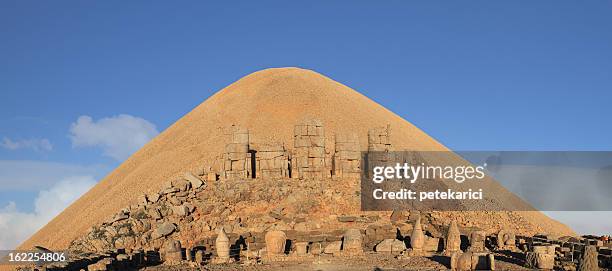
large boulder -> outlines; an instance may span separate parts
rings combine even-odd
[[[176,230],[176,226],[172,223],[168,222],[164,222],[164,223],[158,225],[156,229],[153,232],[151,236],[152,239],[156,239],[167,236],[171,234]]]
[[[184,178],[188,181],[190,182],[192,188],[195,189],[196,189],[204,185],[204,183],[201,179],[190,172],[186,172],[184,175]]]
[[[400,252],[406,250],[406,246],[404,242],[400,240],[394,239],[386,239],[377,244],[375,248],[376,252]]]

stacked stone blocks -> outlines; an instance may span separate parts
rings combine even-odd
[[[352,134],[340,134],[335,137],[335,147],[333,161],[333,167],[334,175],[341,177],[360,177],[360,171],[361,153],[360,151],[358,134],[350,133]]]
[[[251,174],[251,155],[249,152],[249,133],[248,129],[243,128],[236,126],[232,126],[227,129],[225,134],[228,139],[223,156],[223,169],[222,176],[227,179],[240,178],[248,178]]]
[[[305,178],[320,178],[327,177],[329,173],[326,174],[325,135],[323,124],[317,120],[311,120],[294,126],[294,151],[291,164],[292,166],[292,177]]]

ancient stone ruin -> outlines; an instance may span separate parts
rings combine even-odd
[[[312,120],[295,124],[293,148],[288,148],[286,142],[255,142],[247,129],[235,126],[225,129],[225,150],[219,156],[218,167],[204,165],[205,170],[181,173],[158,191],[138,196],[136,201],[102,223],[91,228],[86,235],[73,241],[70,247],[75,256],[66,263],[46,266],[47,270],[102,270],[163,265],[202,267],[206,265],[241,267],[279,262],[324,262],[333,258],[358,263],[383,259],[387,262],[409,262],[415,259],[441,259],[431,269],[472,270],[502,270],[510,264],[541,269],[590,270],[597,266],[610,267],[610,244],[588,239],[576,240],[559,240],[536,236],[522,236],[509,229],[483,230],[460,218],[450,218],[444,213],[422,213],[414,211],[374,212],[365,213],[358,211],[359,201],[349,201],[344,207],[339,199],[349,198],[354,199],[359,188],[356,182],[363,164],[358,135],[330,135],[334,146],[326,146],[326,133],[322,122]],[[368,159],[387,159],[384,154],[391,151],[390,126],[371,129],[368,134]],[[320,208],[331,214],[317,217],[309,215]],[[513,259],[513,263],[503,262],[509,258]]]
[[[222,177],[227,179],[236,178],[246,178],[252,176],[251,157],[251,153],[249,153],[249,133],[248,129],[235,126],[232,126],[227,129],[226,134],[228,141],[226,145],[222,163],[223,167]]]

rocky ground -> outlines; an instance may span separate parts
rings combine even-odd
[[[275,262],[266,264],[250,265],[234,264],[210,265],[199,267],[187,264],[170,266],[164,265],[149,267],[141,270],[158,271],[183,270],[210,270],[221,271],[240,270],[261,271],[284,270],[309,271],[328,271],[351,270],[361,271],[386,270],[449,270],[448,258],[439,256],[429,257],[412,257],[404,259],[397,259],[394,255],[389,255],[373,253],[368,253],[362,257],[355,257],[345,258],[329,256],[314,257],[311,259],[299,261]],[[531,270],[516,264],[515,259],[506,259],[506,261],[496,261],[496,270]]]
[[[393,237],[398,229],[402,235],[409,234],[416,216],[421,216],[425,230],[433,237],[442,237],[450,221],[455,220],[465,234],[475,229],[481,229],[492,235],[503,228],[518,234],[532,235],[536,229],[519,215],[508,212],[435,212],[428,213],[408,212],[395,213],[389,212],[360,212],[359,180],[350,179],[324,180],[264,179],[205,182],[198,176],[188,173],[184,178],[171,181],[160,192],[140,196],[139,204],[126,207],[102,223],[91,228],[87,235],[73,241],[70,249],[74,251],[103,251],[115,249],[160,249],[169,240],[180,240],[184,248],[198,246],[214,238],[221,227],[232,237],[242,236],[246,238],[271,230],[288,231],[306,239],[309,235],[332,234],[341,235],[344,230],[351,228],[360,229],[380,240]],[[367,228],[383,229],[376,234]]]

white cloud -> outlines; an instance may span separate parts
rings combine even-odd
[[[36,151],[52,151],[53,147],[49,140],[44,138],[42,139],[29,139],[13,140],[5,136],[0,143],[0,147],[10,150],[26,149],[30,149]]]
[[[96,146],[102,148],[104,155],[111,157],[119,161],[123,161],[140,148],[159,133],[154,124],[144,119],[128,115],[123,114],[117,116],[95,120],[88,116],[80,116],[75,123],[70,126],[70,136],[73,147],[89,147]]]
[[[13,249],[22,242],[34,233],[87,191],[96,183],[92,176],[74,176],[61,180],[49,189],[40,191],[34,202],[34,212],[20,212],[14,202],[11,202],[3,208],[0,208],[0,249]]]

